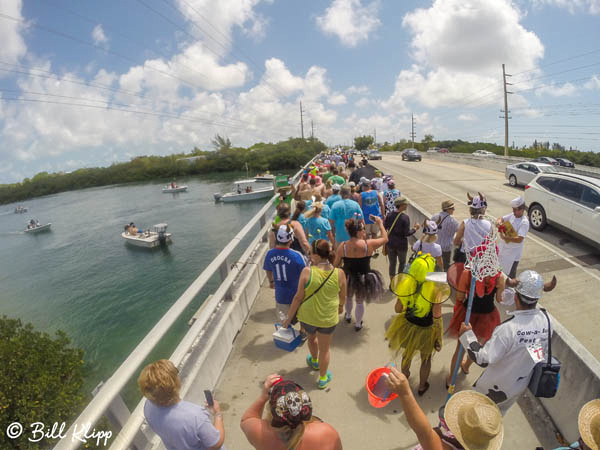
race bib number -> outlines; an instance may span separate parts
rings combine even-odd
[[[529,344],[527,347],[528,352],[535,364],[536,363],[541,362],[546,360],[546,359],[543,347],[542,347],[541,343],[532,343],[534,344]]]

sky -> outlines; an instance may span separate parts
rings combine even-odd
[[[301,135],[300,105],[302,101],[305,136],[313,135],[329,145],[349,145],[356,135],[375,134],[379,143],[409,139],[413,114],[417,142],[427,133],[435,138],[504,143],[502,63],[508,73],[510,145],[524,146],[536,140],[587,151],[600,151],[600,0],[102,0],[0,0],[0,183],[16,182],[42,171],[57,172],[127,161],[136,156],[190,152],[195,146],[209,151],[215,134],[229,137],[234,146],[248,146],[258,142],[273,142]]]

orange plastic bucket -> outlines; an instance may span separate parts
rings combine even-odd
[[[385,406],[393,400],[399,396],[389,390],[387,396],[385,399],[375,394],[373,390],[381,377],[383,373],[389,374],[391,370],[389,367],[381,367],[374,370],[368,374],[365,385],[367,390],[369,403],[376,408],[380,408]]]

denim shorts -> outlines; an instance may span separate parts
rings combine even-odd
[[[322,334],[331,334],[335,331],[336,325],[329,327],[317,327],[307,324],[303,322],[300,322],[302,327],[308,334],[312,335],[318,332]]]

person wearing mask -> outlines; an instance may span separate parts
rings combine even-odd
[[[276,321],[279,322],[282,317],[287,317],[289,312],[290,306],[297,290],[299,277],[302,271],[306,266],[304,256],[299,252],[290,248],[291,245],[294,240],[294,233],[291,223],[278,226],[276,236],[276,246],[268,251],[264,259],[263,268],[266,272],[270,287],[275,290],[276,312]]]
[[[340,194],[341,189],[341,185],[337,184],[333,184],[332,187],[332,195],[328,197],[326,201],[325,200],[325,204],[331,208],[337,201],[342,200],[342,198]]]
[[[273,227],[269,235],[269,248],[274,248],[276,243],[276,234],[279,228],[279,225],[285,225],[289,223],[292,227],[294,232],[294,239],[291,245],[291,248],[300,252],[307,256],[310,251],[310,247],[302,226],[299,222],[291,219],[291,207],[286,203],[281,203],[277,209],[277,215],[273,223]]]
[[[325,240],[314,240],[311,246],[311,259],[312,265],[303,270],[298,284],[298,288],[289,311],[288,319],[283,322],[282,327],[287,328],[296,313],[302,327],[308,334],[308,346],[310,352],[306,359],[307,365],[313,370],[318,370],[320,375],[317,383],[318,389],[326,389],[332,378],[332,374],[328,369],[330,361],[330,346],[333,333],[339,321],[339,316],[342,312],[346,301],[346,280],[344,276],[344,272],[333,265],[334,255],[331,243]]]
[[[511,201],[512,213],[503,217],[498,219],[497,224],[499,227],[499,237],[501,238],[498,242],[498,256],[503,272],[511,278],[515,277],[520,259],[523,251],[524,241],[529,229],[529,221],[526,214],[526,207],[524,199],[520,196]]]
[[[408,249],[408,237],[414,234],[420,228],[418,223],[412,229],[410,225],[410,219],[405,212],[408,206],[408,200],[404,197],[399,197],[394,200],[395,211],[387,215],[384,222],[384,226],[388,233],[388,238],[387,249],[389,264],[389,273],[390,279],[399,272],[403,271],[405,266]]]
[[[396,205],[395,207],[394,201],[401,196],[400,190],[396,189],[394,180],[391,179],[387,181],[387,188],[384,190],[383,195],[385,211],[385,215],[386,217],[390,214],[396,210]]]
[[[373,189],[370,181],[366,179],[361,179],[361,188],[362,190],[360,196],[359,203],[361,207],[366,227],[367,238],[376,238],[380,229],[371,217],[378,217],[382,220],[384,208],[383,201],[379,192]]]
[[[377,249],[387,243],[388,237],[380,217],[373,217],[372,219],[381,231],[381,238],[368,240],[364,223],[355,219],[347,219],[345,225],[350,239],[340,244],[336,252],[335,264],[338,268],[343,262],[343,268],[348,286],[345,317],[346,322],[350,323],[352,319],[353,299],[356,303],[355,318],[355,331],[360,331],[363,326],[363,320],[365,309],[364,301],[372,301],[380,299],[384,293],[383,280],[381,274],[370,267],[370,261],[373,254]]]
[[[348,241],[350,237],[346,229],[345,224],[346,220],[354,218],[360,221],[363,221],[362,210],[359,204],[350,198],[351,193],[349,185],[341,188],[341,194],[342,200],[335,203],[331,209],[331,214],[329,218],[331,226],[334,231],[336,246],[343,242]]]
[[[477,392],[467,390],[454,394],[440,411],[439,416],[440,421],[438,427],[432,428],[426,415],[418,404],[412,392],[407,378],[393,366],[385,382],[390,391],[398,395],[409,426],[416,434],[419,444],[412,450],[467,450],[471,449],[486,450],[500,450],[502,446],[504,431],[503,431],[502,416],[497,406],[487,397]]]
[[[438,242],[442,250],[442,258],[444,270],[447,271],[451,263],[452,257],[453,240],[455,235],[458,230],[459,226],[458,222],[451,216],[454,214],[455,208],[454,203],[449,200],[444,200],[441,205],[442,211],[435,215],[430,219],[437,223],[438,231]]]
[[[436,242],[438,237],[437,234],[438,230],[435,222],[431,220],[425,220],[423,224],[423,236],[418,240],[417,240],[413,246],[413,250],[417,255],[420,251],[423,254],[430,254],[436,261],[436,271],[443,271],[444,267],[442,257],[442,250],[440,245]]]
[[[316,240],[323,239],[333,243],[334,238],[329,221],[321,216],[322,209],[323,205],[319,202],[315,202],[312,204],[312,208],[306,215],[306,222],[305,229],[308,236],[309,244]]]
[[[181,381],[178,374],[178,370],[171,361],[163,359],[145,366],[138,379],[138,385],[142,393],[147,399],[144,405],[144,416],[149,426],[161,439],[167,450],[190,450],[194,449],[209,450],[226,449],[223,445],[225,437],[224,422],[219,404],[215,399],[213,406],[207,408],[180,399]]]
[[[528,386],[536,363],[542,361],[548,350],[549,331],[548,327],[549,319],[545,312],[537,309],[537,303],[544,292],[552,291],[558,282],[554,276],[550,282],[544,283],[540,274],[531,270],[523,271],[516,279],[507,279],[506,284],[504,303],[508,303],[511,299],[506,297],[513,297],[517,309],[511,312],[512,317],[497,326],[488,342],[482,347],[470,324],[461,323],[459,341],[465,349],[470,359],[485,369],[474,385],[475,390],[488,396],[496,403],[504,415]]]
[[[299,385],[290,380],[284,380],[279,374],[271,374],[266,378],[260,395],[245,412],[241,420],[240,426],[249,443],[258,450],[342,450],[342,443],[339,435],[333,427],[312,414],[313,410],[313,404],[307,392]],[[266,404],[266,412],[263,417]]]

